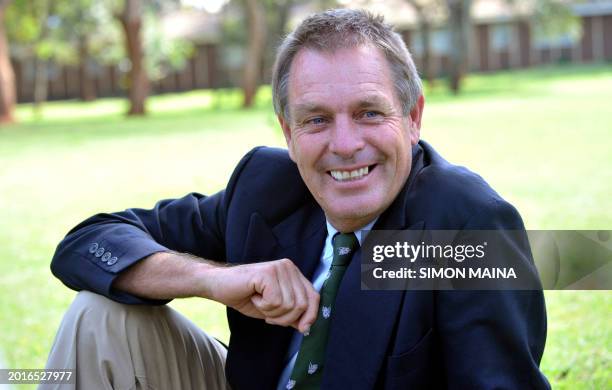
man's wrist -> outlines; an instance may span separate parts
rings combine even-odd
[[[222,267],[207,262],[199,261],[194,264],[194,278],[197,285],[196,290],[196,296],[216,301],[214,291],[215,293],[217,282],[217,276],[218,269]]]

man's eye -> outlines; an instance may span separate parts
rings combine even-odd
[[[379,117],[381,115],[379,112],[373,111],[367,111],[363,113],[363,117],[369,119],[371,119]]]
[[[320,125],[325,123],[325,119],[321,117],[314,117],[316,118],[312,118],[306,121],[306,123],[314,125]]]

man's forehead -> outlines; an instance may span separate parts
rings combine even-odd
[[[348,48],[343,48],[333,52],[322,51],[308,48],[304,48],[297,53],[291,66],[288,89],[289,89],[290,105],[303,110],[310,111],[321,102],[311,99],[319,92],[324,95],[332,91],[340,96],[345,89],[351,92],[350,100],[351,105],[373,105],[390,104],[388,96],[393,84],[387,60],[383,53],[377,48],[368,45]]]
[[[297,70],[303,71],[303,67],[314,60],[317,62],[325,62],[329,66],[336,66],[349,65],[342,61],[349,56],[363,56],[369,58],[377,58],[381,64],[388,65],[388,61],[380,48],[370,43],[354,46],[340,47],[333,49],[327,49],[323,50],[318,48],[308,47],[302,47],[294,56],[290,68],[290,75]]]

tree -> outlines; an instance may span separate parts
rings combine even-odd
[[[10,2],[10,0],[0,0],[0,123],[6,123],[14,121],[14,109],[16,102],[15,79],[13,69],[10,60],[10,55],[4,22],[5,12],[6,8]]]
[[[48,92],[48,74],[47,70],[48,62],[52,54],[52,52],[44,50],[44,45],[37,45],[35,48],[35,71],[34,94],[34,111],[39,117],[42,103],[47,100]],[[38,43],[44,42],[49,33],[48,19],[50,14],[50,9],[52,6],[52,1],[50,0],[46,2],[42,2],[40,6],[36,7],[39,12],[36,17],[40,22],[37,39]]]
[[[145,104],[146,99],[149,93],[149,80],[144,60],[144,53],[142,35],[142,17],[143,9],[141,0],[126,0],[122,11],[119,15],[119,19],[123,28],[125,35],[125,47],[131,66],[129,72],[128,96],[130,103],[130,108],[127,115],[143,115],[146,113]]]
[[[435,75],[433,69],[431,47],[431,32],[434,21],[434,15],[443,11],[444,4],[441,3],[441,0],[406,0],[409,5],[413,8],[416,14],[422,50],[421,67],[425,79],[431,88],[433,88]]]
[[[532,11],[530,21],[535,31],[535,35],[539,37],[551,39],[557,38],[564,35],[569,35],[575,38],[579,37],[581,33],[581,20],[571,9],[569,3],[558,0],[531,0],[532,6]],[[512,4],[521,5],[515,0],[506,0]]]
[[[244,64],[243,83],[243,92],[244,94],[243,107],[251,107],[253,104],[260,78],[262,63],[263,65],[263,55],[266,39],[266,28],[265,11],[261,4],[256,0],[245,0],[245,10],[247,15],[248,33],[247,53]]]
[[[288,23],[291,9],[297,4],[303,3],[305,0],[267,0],[263,2],[265,7],[267,31],[266,34],[266,47],[264,51],[263,67],[266,72],[272,68],[275,60],[275,55],[276,49],[288,31]]]
[[[12,0],[11,4],[6,10],[6,19],[7,33],[11,42],[11,48],[17,60],[34,60],[34,103],[33,107],[36,114],[39,114],[41,105],[47,98],[48,77],[47,70],[49,62],[64,63],[69,59],[71,50],[68,43],[56,34],[61,21],[54,13],[57,5],[62,0]]]
[[[448,12],[449,18],[448,22],[451,39],[449,58],[449,84],[451,91],[455,94],[459,93],[461,81],[467,70],[469,46],[469,34],[471,26],[470,19],[470,14],[471,0],[447,0]]]
[[[95,62],[103,62],[109,51],[116,51],[118,34],[116,30],[118,26],[114,23],[109,0],[65,0],[59,2],[54,15],[60,19],[60,27],[56,38],[65,42],[70,42],[71,58],[67,63],[78,66],[79,74],[79,98],[84,101],[93,101],[97,96],[96,86],[90,70],[91,64]]]

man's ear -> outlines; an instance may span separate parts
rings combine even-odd
[[[416,103],[410,112],[410,135],[411,143],[414,145],[418,143],[420,136],[421,121],[423,113],[424,107],[424,97],[421,93]]]
[[[282,129],[287,145],[290,157],[294,162],[295,160],[293,153],[293,146],[291,134],[291,129],[289,123],[282,115],[278,114],[277,117],[278,120]]]

